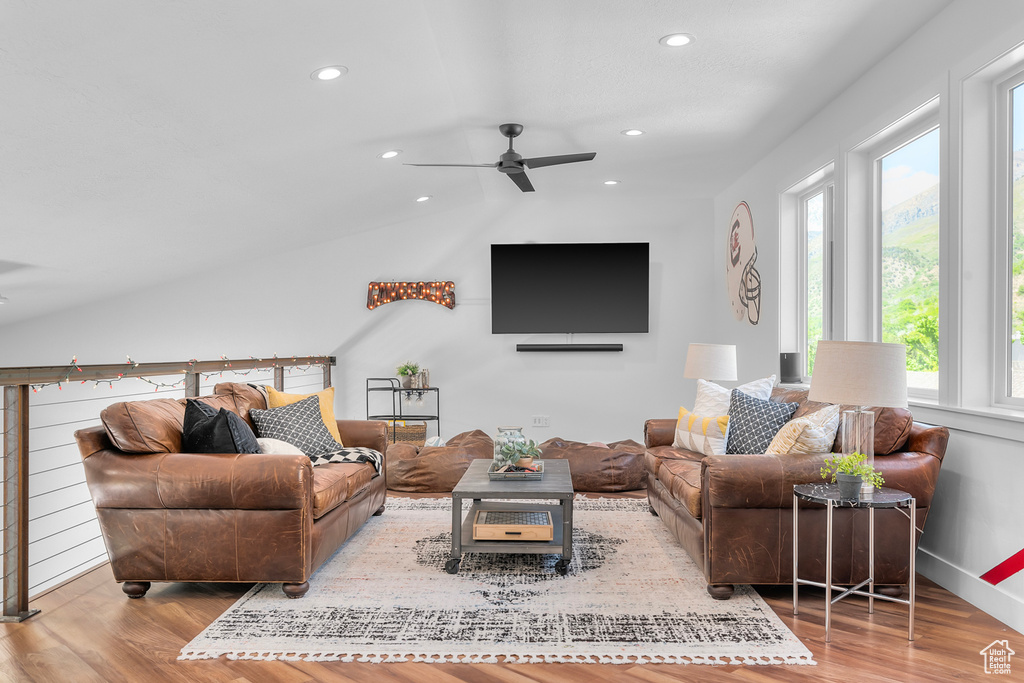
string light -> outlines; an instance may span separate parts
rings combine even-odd
[[[455,305],[455,286],[453,281],[409,282],[375,282],[368,283],[367,309],[372,310],[383,305],[399,300],[417,299],[432,302],[453,309]]]
[[[284,368],[289,375],[294,370],[305,372],[317,365],[329,363],[329,356],[310,356],[310,358],[318,359],[301,366],[296,364],[298,356],[291,356],[291,363],[278,363],[277,353],[271,357],[275,362],[268,368],[260,368],[258,364],[264,362],[264,359],[248,356],[253,362],[252,367],[245,369],[235,368],[226,355],[221,354],[220,359],[224,361],[224,367],[237,376],[245,376],[262,370]],[[157,381],[144,376],[132,377],[154,386],[154,391],[158,392],[162,389],[175,389],[186,386],[188,374],[197,374],[203,379],[208,379],[214,376],[223,377],[224,370],[211,372],[191,373],[187,370],[180,370],[185,377],[172,383]],[[63,384],[70,384],[70,379],[75,372],[83,372],[75,354],[61,378],[53,381],[29,385],[34,394],[45,388],[56,385],[58,390],[63,391]],[[104,384],[113,389],[115,383],[126,379],[125,372],[118,372],[115,377],[103,379],[80,380],[83,385],[90,381],[93,382],[93,390]],[[134,361],[129,354],[125,363],[134,369],[142,364]],[[193,358],[187,362],[189,368],[193,368],[200,360]]]

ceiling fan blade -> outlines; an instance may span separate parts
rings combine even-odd
[[[510,173],[506,175],[520,188],[522,192],[531,192],[535,191],[531,182],[524,172],[517,173]]]
[[[494,168],[498,166],[498,163],[486,164],[424,164],[406,163],[402,165],[430,167],[453,167]]]
[[[588,161],[592,160],[596,157],[596,152],[583,153],[522,159],[522,163],[528,168],[538,168],[548,166]]]

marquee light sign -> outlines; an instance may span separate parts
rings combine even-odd
[[[418,299],[436,303],[451,309],[455,307],[455,284],[451,281],[421,282],[369,282],[368,289],[367,308],[371,310],[388,303],[398,300]]]

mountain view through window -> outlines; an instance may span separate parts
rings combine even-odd
[[[906,345],[908,388],[938,390],[939,300],[939,130],[935,129],[881,158],[881,270],[882,341]]]

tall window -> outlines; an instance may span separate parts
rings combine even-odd
[[[938,391],[939,353],[939,131],[937,127],[881,157],[879,193],[881,240],[881,319],[882,341],[906,344],[908,388]]]
[[[1010,294],[1010,336],[1009,397],[1024,398],[1024,83],[1011,89],[1011,135],[1010,176],[1012,180],[1010,254],[1011,263]]]
[[[818,341],[826,337],[826,287],[826,222],[830,214],[831,185],[811,191],[809,195],[804,196],[801,203],[803,236],[805,247],[804,277],[805,322],[804,331],[805,339],[804,352],[806,363],[803,373],[807,378],[812,375]]]

